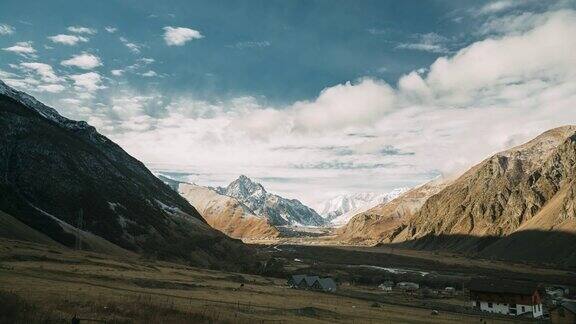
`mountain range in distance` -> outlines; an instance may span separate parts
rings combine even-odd
[[[80,240],[86,249],[109,254],[141,254],[210,267],[216,266],[236,269],[249,265],[250,249],[235,238],[276,240],[281,234],[280,227],[339,227],[329,239],[334,244],[375,245],[384,244],[412,249],[452,251],[475,256],[576,267],[576,126],[566,126],[552,129],[524,144],[493,155],[456,177],[437,179],[412,189],[398,189],[386,194],[360,194],[336,197],[322,205],[319,213],[296,199],[288,199],[269,192],[260,184],[245,176],[240,176],[226,187],[210,188],[182,182],[160,175],[161,181],[141,163],[85,122],[69,120],[35,99],[0,82],[0,175],[0,222],[3,236],[72,247]]]
[[[320,215],[332,225],[337,226],[342,226],[347,224],[352,217],[356,215],[379,205],[388,203],[390,201],[396,198],[408,190],[408,188],[398,188],[386,193],[365,192],[339,195],[319,205],[316,209],[320,211]]]
[[[169,173],[157,172],[158,177],[177,191],[195,207],[210,225],[232,237],[247,240],[263,240],[276,238],[280,236],[279,227],[332,227],[345,225],[350,218],[358,213],[380,204],[388,202],[407,190],[403,188],[385,194],[363,193],[348,195],[341,195],[324,203],[321,215],[298,200],[284,198],[278,195],[270,193],[260,184],[242,175],[225,187],[212,188],[180,181],[170,177]]]

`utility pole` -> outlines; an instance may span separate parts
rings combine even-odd
[[[83,225],[83,210],[81,207],[78,214],[77,227],[76,247],[77,250],[81,250],[82,248],[81,233],[81,229]]]

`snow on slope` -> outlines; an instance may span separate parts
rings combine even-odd
[[[397,188],[390,192],[386,193],[376,193],[370,192],[350,194],[340,195],[333,198],[320,205],[317,210],[320,210],[320,215],[335,226],[343,226],[355,215],[383,203],[389,202],[408,190],[408,188]]]
[[[272,225],[281,226],[289,225],[302,226],[321,226],[325,224],[324,219],[314,210],[306,206],[296,199],[287,199],[271,193],[268,193],[261,184],[255,182],[242,174],[240,177],[231,183],[225,188],[215,188],[221,194],[236,198],[251,209],[257,215],[263,216],[267,217]]]

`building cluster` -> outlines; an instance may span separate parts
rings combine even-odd
[[[436,296],[441,297],[450,297],[458,294],[457,290],[453,287],[448,286],[442,289],[429,289],[426,287],[421,287],[419,283],[404,281],[399,282],[395,283],[392,281],[385,281],[379,285],[378,288],[386,292],[399,291],[405,293],[413,294],[418,293],[425,293]]]
[[[490,279],[473,279],[462,292],[468,291],[469,305],[480,312],[539,319],[548,319],[553,323],[567,323],[576,324],[576,300],[571,298],[575,298],[574,289],[564,286],[551,286],[546,288],[535,283]],[[414,294],[436,298],[451,298],[460,294],[456,288],[448,286],[442,289],[429,289],[414,282],[402,282],[384,281],[377,287],[382,291],[387,292],[398,291],[403,293]]]
[[[324,278],[318,276],[312,275],[292,275],[288,280],[288,284],[291,288],[321,291],[328,292],[335,292],[337,288],[336,282],[332,278],[328,277]]]

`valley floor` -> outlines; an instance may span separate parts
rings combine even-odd
[[[290,289],[285,284],[285,279],[200,269],[177,264],[129,257],[122,258],[4,239],[0,239],[0,322],[21,323],[69,323],[74,314],[80,318],[115,323],[148,323],[157,322],[180,323],[396,323],[451,323],[474,322],[500,323],[511,322],[509,318],[491,317],[440,310],[439,315],[431,315],[433,302],[428,303],[418,297],[392,294],[387,296],[370,285],[344,283],[335,294]],[[461,296],[442,300],[443,304],[461,306],[467,301]],[[262,256],[270,249],[283,254],[270,246],[260,247]],[[305,248],[297,254],[303,259],[310,258]],[[284,254],[286,258],[292,258],[292,254]],[[335,257],[328,252],[327,258]]]

